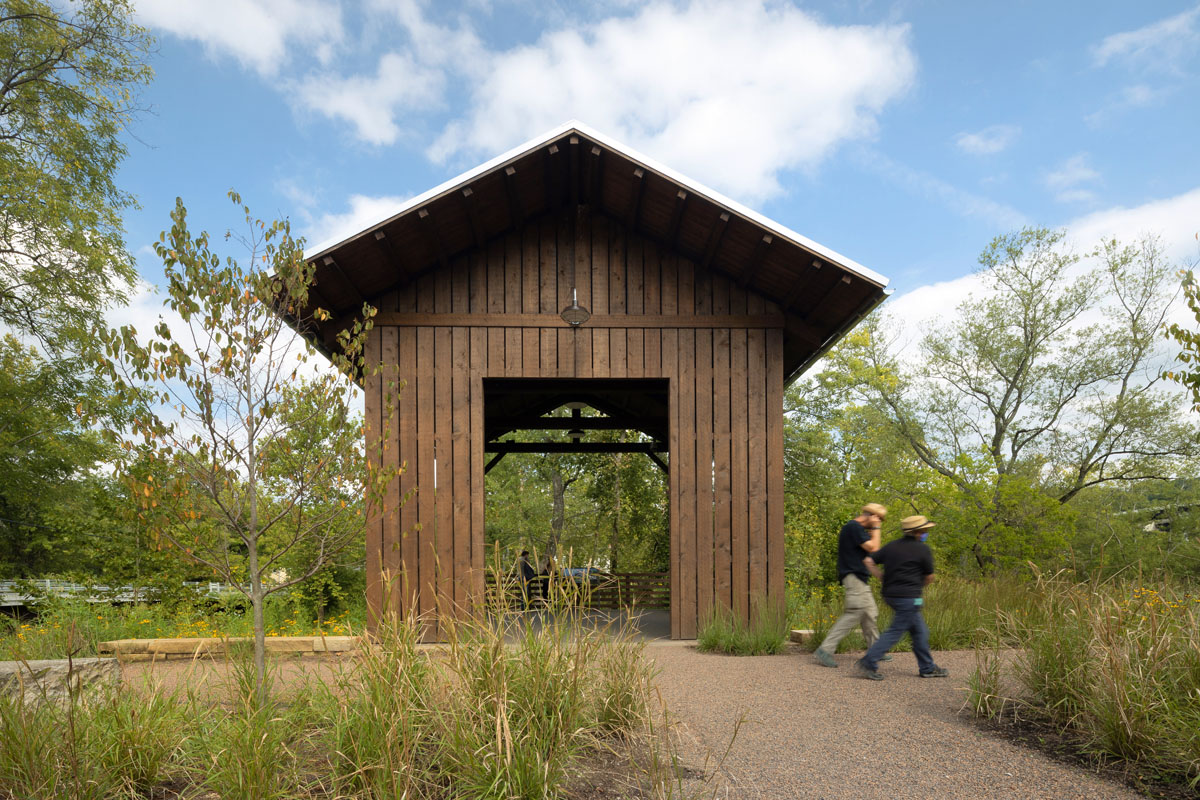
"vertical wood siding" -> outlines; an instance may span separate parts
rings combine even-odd
[[[759,599],[783,603],[783,538],[782,331],[767,328],[578,328],[380,327],[371,333],[367,358],[383,360],[386,369],[364,381],[367,436],[386,436],[385,464],[402,465],[403,472],[367,529],[367,594],[373,620],[381,613],[418,614],[426,620],[425,636],[438,637],[437,615],[467,608],[482,595],[485,563],[484,526],[483,379],[494,377],[643,377],[669,380],[670,448],[671,635],[676,638],[694,638],[705,613],[718,604],[746,619]],[[569,303],[573,284],[581,304],[603,315],[779,314],[778,307],[668,250],[583,207],[529,222],[520,230],[456,260],[381,300],[381,309],[409,313],[555,314]],[[410,498],[397,513],[395,507],[405,495]]]

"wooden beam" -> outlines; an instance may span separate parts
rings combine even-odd
[[[795,286],[781,305],[781,309],[786,311],[791,308],[807,286],[807,281],[797,280]],[[821,260],[817,259],[812,262],[812,266],[815,271],[820,271],[824,265]]]
[[[427,244],[435,254],[441,267],[446,268],[448,264],[448,259],[440,237],[435,228],[427,207],[418,210],[418,216],[420,223],[420,228],[426,240]]]
[[[569,136],[569,194],[568,199],[569,203],[569,207],[574,208],[579,202],[579,137],[575,136]]]
[[[773,241],[773,237],[767,233],[759,240],[751,257],[738,282],[739,287],[744,289],[752,280],[760,268],[764,260],[768,250]]]
[[[657,453],[652,452],[648,452],[647,455],[660,469],[665,474],[669,476],[670,472],[668,464],[661,459]]]
[[[804,318],[799,316],[789,316],[785,324],[784,332],[787,337],[798,339],[810,346],[818,346],[824,342],[823,333]]]
[[[682,219],[688,197],[688,193],[682,189],[677,192],[666,237],[666,243],[670,248],[675,249],[678,232]]]
[[[588,160],[586,188],[586,200],[590,205],[598,207],[602,193],[601,179],[602,175],[602,149],[597,145],[593,145],[590,151],[590,156]]]
[[[510,225],[515,229],[519,229],[523,226],[525,217],[518,186],[516,180],[516,168],[509,166],[504,169],[504,180],[510,217]]]
[[[323,259],[323,265],[328,268],[333,270],[342,280],[354,299],[359,310],[365,302],[364,297],[354,283],[352,282],[333,256],[325,256]]]
[[[548,213],[559,204],[559,198],[561,182],[561,177],[558,167],[561,160],[559,156],[560,151],[557,144],[550,144],[543,157],[544,169],[545,199],[545,209]]]
[[[485,475],[502,460],[506,453],[501,452],[496,454],[493,458],[488,461],[484,468],[484,473]]]
[[[383,230],[376,230],[373,235],[378,247],[383,253],[389,264],[400,277],[400,281],[396,284],[396,288],[402,287],[409,282],[409,273],[394,246]]]
[[[700,265],[705,270],[709,269],[718,249],[730,219],[730,214],[726,212],[722,212],[710,231],[709,238]]]
[[[577,429],[586,431],[591,430],[636,430],[641,427],[636,424],[631,424],[631,419],[607,417],[539,417],[535,418],[522,418],[507,420],[504,425],[513,429],[530,430],[570,430]]]
[[[515,328],[571,328],[557,314],[457,313],[416,313],[380,311],[375,317],[375,324],[405,327],[492,327]],[[761,329],[784,328],[785,317],[781,314],[725,315],[596,315],[592,316],[582,327],[591,328],[736,328]]]
[[[644,180],[644,171],[640,168],[634,168],[632,175],[632,181],[631,185],[632,199],[626,217],[626,226],[630,232],[635,232],[637,228],[637,223],[640,207],[645,185]]]
[[[478,208],[477,199],[474,190],[470,187],[466,187],[462,190],[461,194],[465,208],[472,230],[476,247],[482,251],[486,243],[486,237],[480,219]]]
[[[667,445],[662,442],[598,443],[568,442],[485,442],[483,451],[502,454],[515,453],[550,454],[569,453],[600,454],[611,453],[640,453],[667,452]]]

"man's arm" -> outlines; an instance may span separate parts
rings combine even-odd
[[[865,551],[869,553],[878,551],[881,545],[881,531],[879,527],[867,529],[867,533],[871,536],[869,539],[861,543],[860,547]]]
[[[877,579],[882,581],[883,577],[883,571],[878,567],[873,559],[869,556],[864,559],[863,563],[871,574],[873,576]]]

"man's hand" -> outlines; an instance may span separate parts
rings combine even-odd
[[[859,545],[864,551],[869,553],[877,551],[881,546],[881,530],[879,526],[866,529],[871,538]]]
[[[883,577],[883,572],[870,557],[866,557],[863,562],[870,573],[877,579],[882,581]]]

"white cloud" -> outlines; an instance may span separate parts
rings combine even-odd
[[[140,0],[137,4],[137,16],[142,24],[202,43],[211,57],[229,56],[264,76],[274,76],[294,56],[288,49],[297,46],[308,48],[318,61],[325,62],[331,58],[334,45],[341,41],[343,34],[341,10],[337,3],[325,0]]]
[[[295,88],[296,99],[302,104],[331,118],[340,118],[352,124],[360,138],[371,144],[384,145],[394,143],[402,131],[395,121],[397,111],[432,108],[440,103],[445,83],[444,76],[440,70],[418,64],[409,54],[388,53],[381,58],[375,76],[352,76],[343,78],[329,75],[315,75],[301,81]]]
[[[1092,48],[1093,63],[1100,68],[1118,60],[1128,66],[1178,73],[1184,63],[1194,56],[1196,47],[1200,42],[1200,6],[1135,30],[1110,35]]]
[[[1181,264],[1194,264],[1197,258],[1197,243],[1195,235],[1200,229],[1200,187],[1173,197],[1153,201],[1131,208],[1117,207],[1088,214],[1069,223],[1067,227],[1072,238],[1082,247],[1089,248],[1107,238],[1116,238],[1122,241],[1132,241],[1146,234],[1160,236],[1168,258]]]
[[[317,253],[394,215],[408,198],[395,196],[370,197],[356,194],[349,198],[349,209],[342,213],[327,213],[317,218],[306,227],[306,240],[313,245],[305,248],[308,253]]]
[[[827,25],[791,6],[759,1],[697,0],[685,6],[657,1],[631,16],[613,17],[585,27],[545,34],[534,44],[494,54],[483,79],[472,87],[472,110],[446,127],[428,153],[435,160],[499,152],[570,118],[577,118],[738,198],[756,202],[780,192],[779,171],[814,166],[841,142],[872,137],[884,106],[904,93],[915,81],[916,65],[907,25],[839,27]]]
[[[997,153],[1007,148],[1016,140],[1021,130],[1019,126],[1011,125],[993,125],[973,133],[959,133],[955,140],[956,145],[965,152],[975,155],[988,155]]]
[[[1065,203],[1089,202],[1095,199],[1095,194],[1081,186],[1099,181],[1101,174],[1091,167],[1088,154],[1080,153],[1068,159],[1056,169],[1048,173],[1044,180],[1046,186],[1055,193],[1056,200]]]
[[[1134,84],[1123,88],[1118,92],[1110,97],[1104,106],[1098,110],[1084,117],[1084,121],[1089,125],[1096,126],[1104,123],[1110,118],[1129,110],[1148,107],[1158,104],[1173,93],[1170,88],[1154,88],[1144,84]]]
[[[937,177],[899,163],[876,151],[866,150],[858,155],[864,167],[901,186],[913,194],[939,203],[957,215],[982,220],[1000,229],[1018,228],[1030,224],[1029,219],[1018,210],[985,197],[962,190]]]

